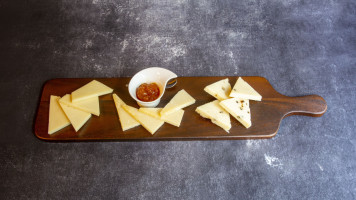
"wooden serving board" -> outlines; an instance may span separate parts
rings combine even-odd
[[[85,125],[76,133],[72,126],[68,126],[61,130],[51,135],[48,134],[48,126],[49,104],[50,95],[62,96],[73,91],[94,79],[82,78],[75,78],[55,79],[47,81],[44,86],[38,108],[35,124],[35,133],[38,138],[45,140],[60,141],[101,140],[174,140],[219,139],[255,139],[270,138],[276,135],[281,121],[284,117],[296,114],[318,117],[324,114],[327,109],[327,105],[325,101],[322,97],[316,95],[312,95],[300,97],[287,97],[275,91],[268,81],[262,77],[241,77],[247,82],[257,91],[263,96],[262,102],[250,101],[252,126],[247,129],[231,116],[232,127],[229,134],[209,120],[201,117],[195,110],[197,106],[216,100],[204,91],[204,87],[227,77],[179,77],[177,85],[171,89],[167,89],[158,107],[163,107],[179,90],[184,89],[193,97],[196,99],[196,103],[184,109],[185,113],[180,128],[165,123],[153,136],[141,126],[123,132],[118,117],[114,102],[111,94],[105,95],[100,97],[100,107],[101,113],[99,117],[93,115]],[[114,89],[114,93],[120,96],[127,104],[138,108],[137,104],[130,96],[128,92],[128,85],[130,78],[100,78],[95,79]],[[235,84],[237,77],[228,77],[231,85]]]

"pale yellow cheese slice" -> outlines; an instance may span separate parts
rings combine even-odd
[[[161,119],[160,113],[162,109],[163,108],[148,108],[142,107],[138,110],[141,112],[151,116],[152,117],[159,119]]]
[[[77,131],[90,119],[91,115],[90,113],[68,106],[60,102],[59,103],[66,115],[70,121],[75,130],[76,131]]]
[[[91,113],[97,116],[101,115],[100,114],[99,97],[97,96],[92,97],[84,100],[72,103],[71,100],[71,98],[69,94],[67,94],[60,99],[59,98],[59,102],[71,107],[87,112]]]
[[[210,102],[200,106],[196,108],[196,112],[200,114],[202,117],[210,119],[212,123],[213,123],[222,128],[227,132],[231,129],[231,125],[229,113],[224,110],[219,104],[219,100],[215,100],[215,101]]]
[[[49,115],[48,134],[52,134],[65,127],[71,124],[70,123],[70,122],[63,111],[58,102],[58,99],[60,99],[60,97],[51,95],[50,100]]]
[[[101,83],[95,80],[94,80],[92,81],[78,89],[71,93],[71,100],[72,102],[76,102],[93,97],[98,96],[104,95],[110,93],[114,90]]]
[[[167,115],[176,111],[178,111],[178,110],[188,106],[194,104],[196,100],[191,96],[183,89],[182,89],[175,95],[165,107],[161,110],[160,115],[162,116]]]
[[[133,128],[140,125],[140,123],[136,120],[120,106],[125,105],[127,105],[115,94],[113,94],[113,97],[117,111],[119,116],[119,120],[123,131],[125,131],[129,129]]]
[[[228,78],[221,80],[211,84],[205,87],[204,90],[205,91],[209,94],[216,98],[216,99],[220,100],[224,100],[229,98],[229,95],[231,91],[231,86]]]
[[[134,118],[147,130],[153,135],[164,123],[164,121],[159,119],[157,119],[148,115],[138,111],[139,110],[135,108],[127,105],[125,105],[123,103],[122,108],[123,108]]]
[[[184,114],[184,110],[180,109],[170,114],[165,115],[161,117],[160,114],[162,108],[143,108],[143,107],[139,109],[139,111],[156,118],[159,119],[160,119],[172,125],[179,127],[181,123]]]
[[[240,77],[239,77],[236,83],[229,96],[232,97],[234,97],[242,99],[248,99],[257,101],[261,101],[262,97],[258,92],[254,90],[251,86]]]
[[[236,98],[232,98],[220,102],[220,105],[227,111],[236,119],[247,128],[249,128],[251,125],[251,115],[250,111],[249,100],[242,99]]]

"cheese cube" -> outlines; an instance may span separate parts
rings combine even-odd
[[[251,125],[251,116],[249,104],[249,100],[247,100],[236,98],[232,98],[220,102],[220,105],[227,111],[236,119],[247,128],[249,128]]]
[[[119,120],[121,125],[122,130],[125,131],[129,129],[133,128],[140,125],[140,123],[136,120],[128,113],[122,108],[122,105],[127,105],[115,94],[113,94],[113,97],[117,111],[119,116]]]
[[[205,91],[209,94],[216,98],[216,99],[220,100],[224,100],[229,98],[229,95],[231,91],[231,86],[228,78],[221,80],[217,82],[211,84],[205,87],[204,90]]]
[[[248,99],[257,101],[261,101],[262,97],[258,92],[254,90],[251,86],[240,77],[239,77],[235,85],[230,94],[230,97],[234,97],[242,99]]]
[[[196,108],[196,112],[200,114],[202,117],[210,119],[212,123],[213,123],[224,129],[227,133],[231,129],[231,125],[229,113],[224,110],[219,104],[219,101],[217,100],[210,102],[200,106]]]
[[[162,116],[167,115],[185,107],[186,107],[195,103],[195,99],[188,94],[184,89],[182,89],[175,95],[165,107],[161,110],[160,115]]]
[[[60,106],[58,102],[58,99],[60,99],[60,97],[51,95],[50,98],[49,115],[48,134],[52,134],[65,127],[71,124],[69,120],[66,116],[64,112]]]
[[[78,89],[71,93],[72,100],[71,98],[71,100],[72,102],[76,102],[93,97],[98,96],[99,96],[114,92],[112,91],[114,90],[101,83],[95,80],[92,81]]]

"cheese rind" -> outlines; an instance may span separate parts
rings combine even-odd
[[[138,111],[138,109],[127,105],[122,105],[122,109],[123,108],[134,118],[147,130],[153,135],[164,123],[164,121],[159,119],[157,119],[148,115]]]
[[[140,123],[136,120],[128,113],[122,108],[122,105],[127,105],[115,94],[113,94],[113,97],[118,114],[120,123],[123,131],[125,131],[129,129],[133,128],[140,125]]]
[[[229,96],[232,97],[234,97],[242,99],[248,99],[257,101],[261,101],[262,97],[258,92],[254,89],[245,81],[240,77],[239,77],[231,92]]]
[[[209,94],[216,98],[216,99],[220,100],[224,100],[229,98],[229,95],[231,91],[231,86],[228,78],[221,80],[211,84],[205,87],[204,90],[205,91]]]
[[[161,113],[162,108],[140,108],[139,111],[156,118],[159,119],[160,119],[172,125],[179,127],[181,123],[184,114],[184,110],[181,109],[170,114],[164,115],[165,116],[160,116],[160,111]]]
[[[200,114],[202,117],[210,119],[212,123],[213,123],[222,128],[227,132],[231,129],[231,125],[229,113],[224,110],[219,104],[219,100],[215,100],[215,101],[210,102],[200,106],[196,108],[196,112]]]
[[[66,115],[70,121],[76,132],[90,119],[91,115],[90,113],[68,106],[60,102],[59,103],[60,105]]]
[[[71,100],[72,102],[76,102],[93,97],[98,96],[99,96],[114,92],[112,91],[114,90],[105,85],[99,82],[99,81],[94,80],[92,81],[78,89],[72,92],[71,95],[72,99]]]
[[[70,94],[66,94],[66,95],[59,99],[59,103],[60,102],[68,106],[87,112],[91,113],[97,116],[101,115],[100,114],[99,97],[97,96],[92,97],[84,100],[72,103],[71,100]]]
[[[160,115],[162,116],[167,115],[185,107],[189,106],[195,103],[196,100],[191,96],[183,89],[182,89],[175,95],[165,107],[161,110]]]
[[[58,99],[60,99],[60,97],[52,95],[50,97],[49,116],[48,130],[48,134],[52,134],[65,127],[71,124],[69,120],[60,106],[58,102]]]
[[[249,128],[251,125],[251,116],[249,104],[249,100],[246,99],[232,98],[220,102],[219,104],[227,111],[236,119],[247,128]]]

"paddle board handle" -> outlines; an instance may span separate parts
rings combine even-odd
[[[286,111],[287,111],[285,117],[292,115],[305,115],[315,117],[319,117],[323,115],[326,112],[327,108],[327,104],[325,100],[320,96],[316,95],[306,95],[308,96],[294,97],[288,97],[288,105]]]

